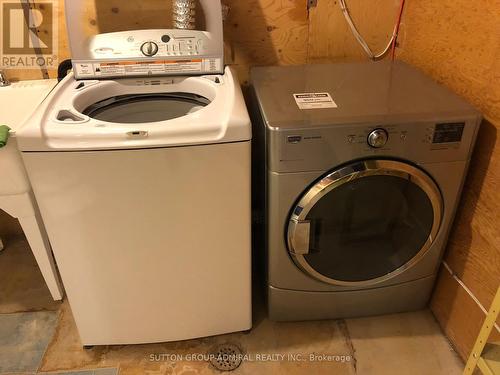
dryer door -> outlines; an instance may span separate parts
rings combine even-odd
[[[301,197],[291,213],[287,231],[288,249],[296,264],[305,272],[317,279],[330,284],[352,286],[372,285],[396,276],[415,263],[428,251],[440,228],[443,208],[442,198],[439,189],[431,177],[421,170],[407,163],[387,160],[365,160],[348,165],[330,173],[315,184]]]

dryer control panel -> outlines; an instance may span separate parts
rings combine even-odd
[[[470,157],[472,141],[476,135],[478,127],[478,118],[465,118],[461,120],[417,122],[400,124],[371,125],[335,125],[330,127],[324,126],[315,128],[269,132],[270,143],[280,145],[274,149],[279,151],[269,154],[269,166],[272,170],[284,172],[289,171],[327,169],[334,165],[342,164],[347,161],[363,158],[381,157],[406,159],[418,163],[455,161],[466,160]]]
[[[393,150],[395,146],[404,142],[416,143],[426,145],[426,149],[458,149],[463,138],[466,122],[461,122],[448,122],[424,124],[415,124],[418,128],[410,130],[407,125],[395,125],[377,126],[354,128],[352,132],[347,136],[346,140],[348,144],[361,146],[366,152],[371,148],[375,152],[378,150]],[[407,147],[415,147],[414,143],[413,145]]]
[[[435,125],[434,131],[432,137],[432,144],[447,144],[459,142],[461,141],[464,132],[465,124],[464,122],[455,122],[453,123],[440,123]]]

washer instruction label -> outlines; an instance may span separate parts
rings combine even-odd
[[[166,60],[150,61],[121,61],[105,63],[106,62],[98,63],[78,63],[74,65],[78,78],[106,77],[148,75],[203,73],[209,73],[221,71],[222,67],[222,63],[221,59],[215,58],[209,58],[207,59]]]
[[[338,108],[337,104],[334,101],[329,93],[325,92],[321,93],[299,93],[293,94],[295,100],[300,110],[314,109],[331,108]]]

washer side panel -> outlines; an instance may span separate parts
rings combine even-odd
[[[83,345],[124,344],[179,340],[249,329],[251,325],[250,175],[250,142],[206,146],[124,151],[24,153],[24,157],[52,244],[55,255],[82,340]]]

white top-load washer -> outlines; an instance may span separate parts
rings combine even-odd
[[[251,269],[250,156],[251,126],[239,84],[231,69],[223,67],[222,15],[220,0],[201,0],[208,31],[180,30],[152,30],[124,31],[85,38],[79,18],[84,1],[70,0],[66,6],[74,73],[65,78],[18,133],[18,141],[49,236],[83,345],[123,344],[173,341],[251,329]]]

